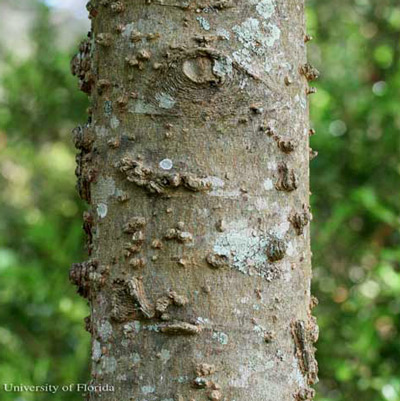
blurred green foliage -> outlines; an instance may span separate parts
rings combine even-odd
[[[311,163],[311,173],[313,213],[314,292],[320,300],[320,306],[314,311],[318,317],[321,332],[317,357],[319,361],[321,382],[318,387],[318,400],[345,401],[362,399],[366,401],[400,401],[400,319],[400,199],[399,195],[400,171],[400,67],[400,7],[397,1],[384,0],[324,1],[311,0],[308,4],[309,33],[317,38],[309,47],[309,58],[322,72],[317,94],[312,96],[311,117],[317,133],[310,143],[321,155]]]
[[[400,58],[400,6],[392,0],[345,0],[325,1],[310,0],[308,10],[309,33],[317,38],[309,45],[309,58],[322,72],[317,95],[312,95],[311,106],[312,121],[317,133],[310,143],[321,154],[311,165],[313,214],[314,292],[321,301],[316,311],[321,330],[318,352],[320,375],[317,400],[322,401],[400,401],[400,322],[400,212],[399,181],[400,169]],[[65,384],[87,381],[89,336],[83,329],[83,317],[88,314],[88,307],[75,293],[67,278],[69,264],[85,259],[81,226],[82,206],[75,191],[74,156],[69,133],[74,126],[86,120],[87,98],[78,92],[75,79],[70,76],[69,61],[71,55],[58,49],[54,41],[54,28],[49,21],[49,9],[39,4],[36,25],[33,31],[34,53],[22,63],[6,53],[2,72],[0,106],[0,303],[0,382]],[[25,393],[19,400],[77,400],[74,392],[52,395]],[[15,400],[15,395],[2,393],[4,401]]]
[[[82,207],[75,190],[75,159],[69,133],[76,123],[86,121],[87,98],[77,90],[77,82],[68,71],[71,55],[58,50],[54,42],[55,34],[49,20],[49,9],[38,4],[35,25],[31,35],[34,47],[32,57],[23,61],[16,61],[14,56],[2,50],[3,61],[1,74],[0,123],[0,311],[0,382],[19,384],[65,384],[88,381],[89,361],[88,355],[89,335],[83,328],[83,317],[89,314],[87,306],[68,282],[68,270],[71,263],[84,260],[82,224]],[[1,392],[0,400],[76,400],[76,393],[41,394],[35,393],[14,394]]]

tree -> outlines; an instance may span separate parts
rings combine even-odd
[[[86,323],[92,335],[92,384],[98,387],[90,395],[90,400],[278,400],[310,400],[315,392],[309,387],[318,380],[313,344],[319,335],[311,310],[316,301],[310,296],[309,195],[309,130],[307,95],[312,92],[307,83],[319,75],[306,61],[304,11],[303,1],[266,0],[243,2],[228,0],[195,1],[155,0],[132,2],[100,0],[87,3],[93,29],[72,62],[72,72],[78,76],[81,89],[92,97],[88,123],[74,131],[74,141],[80,152],[77,158],[78,190],[91,207],[84,215],[90,260],[71,267],[70,278],[78,287],[78,292],[89,300],[92,312]]]

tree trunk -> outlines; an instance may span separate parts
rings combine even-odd
[[[312,399],[317,373],[313,344],[319,332],[311,313],[309,223],[309,128],[307,98],[308,82],[318,74],[306,61],[304,11],[304,0],[187,0],[146,0],[129,1],[91,0],[88,5],[93,30],[72,62],[73,73],[79,77],[81,89],[92,95],[89,124],[74,131],[76,145],[79,150],[77,174],[80,194],[91,206],[84,216],[84,227],[88,235],[90,261],[72,266],[69,276],[92,307],[86,326],[92,335],[92,384],[98,387],[88,395],[90,400],[141,401],[287,401]]]

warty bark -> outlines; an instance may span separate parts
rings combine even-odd
[[[286,401],[311,399],[314,391],[309,387],[318,380],[313,344],[319,335],[311,310],[314,302],[310,295],[311,269],[309,235],[309,128],[307,99],[308,81],[317,77],[317,71],[306,62],[304,0],[224,0],[194,1],[172,0],[127,1],[93,0],[87,3],[93,29],[72,62],[73,73],[79,77],[80,87],[92,97],[88,124],[73,131],[75,143],[79,150],[77,171],[79,193],[91,206],[83,217],[91,260],[71,267],[70,278],[90,303],[91,314],[86,323],[92,335],[92,383],[99,386],[112,385],[115,391],[90,392],[89,400],[182,401]]]

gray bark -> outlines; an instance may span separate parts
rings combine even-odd
[[[90,394],[89,400],[182,401],[286,401],[311,399],[314,392],[310,386],[318,380],[313,344],[319,335],[311,310],[314,301],[310,295],[311,268],[309,238],[309,158],[308,81],[317,77],[317,71],[306,63],[304,9],[304,0],[225,0],[193,1],[173,0],[125,1],[93,0],[87,5],[92,19],[92,32],[72,62],[73,73],[78,76],[81,88],[92,96],[89,124],[74,131],[76,145],[79,150],[77,175],[80,194],[91,206],[83,217],[91,260],[71,267],[70,278],[90,303],[91,313],[86,326],[92,334],[92,383],[103,388]]]

